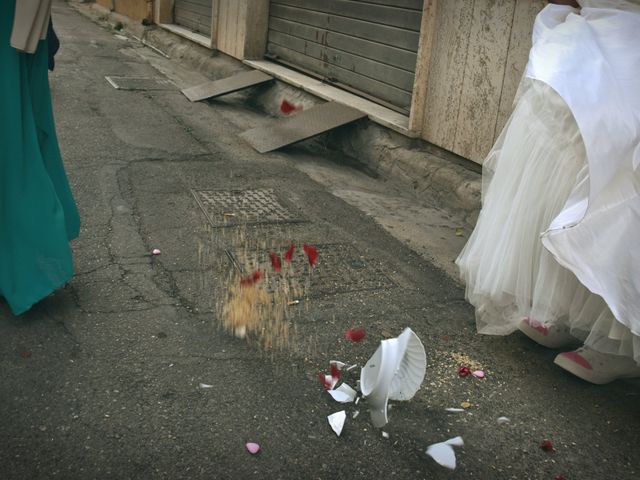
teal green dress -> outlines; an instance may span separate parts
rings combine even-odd
[[[72,258],[69,241],[78,235],[80,222],[75,202],[68,183],[57,142],[48,81],[48,55],[46,41],[41,41],[35,54],[22,53],[9,46],[16,0],[0,0],[0,297],[4,298],[14,314],[18,315],[28,310],[31,306],[69,281],[73,274]]]

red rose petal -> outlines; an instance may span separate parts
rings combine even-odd
[[[458,375],[461,377],[465,377],[471,374],[471,371],[469,367],[465,366],[461,366],[458,371]]]
[[[323,372],[319,372],[318,374],[318,378],[325,390],[331,390],[332,388],[332,383]]]
[[[553,452],[555,451],[552,443],[550,440],[544,440],[540,445],[540,447],[543,451],[548,452]]]
[[[307,255],[310,266],[313,267],[315,264],[318,257],[318,252],[316,248],[316,247],[309,245],[305,243],[303,246],[303,250]]]
[[[280,109],[283,114],[287,115],[295,111],[301,109],[295,105],[284,99],[281,103]]]
[[[365,337],[366,333],[364,329],[350,329],[345,332],[345,337],[349,339],[354,342],[358,342],[362,341]]]
[[[290,245],[284,256],[284,260],[288,263],[290,263],[292,261],[293,257],[296,247],[294,244],[290,244]]]
[[[263,278],[263,272],[259,270],[257,270],[251,275],[247,277],[241,278],[240,283],[243,286],[250,286],[255,284]]]
[[[565,479],[567,478],[562,475],[556,475],[554,478],[554,480],[567,480]]]
[[[274,271],[275,272],[279,272],[281,271],[282,263],[280,257],[276,254],[272,252],[270,255],[271,264]]]

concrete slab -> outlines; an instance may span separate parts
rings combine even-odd
[[[195,102],[224,95],[272,81],[274,78],[258,70],[253,70],[244,72],[219,80],[206,82],[202,84],[181,90],[182,92],[191,102]]]
[[[255,128],[242,133],[240,137],[244,139],[261,154],[313,137],[338,127],[358,120],[367,116],[364,112],[335,102],[328,102],[302,112],[296,115],[273,123],[264,127]]]

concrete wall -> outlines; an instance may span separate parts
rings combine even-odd
[[[266,50],[267,29],[269,5],[269,0],[212,0],[212,11],[211,42],[209,46],[240,60],[262,58]],[[154,21],[160,24],[173,24],[173,0],[155,0]],[[109,0],[99,0],[108,4]]]
[[[262,58],[266,49],[269,0],[214,0],[217,5],[218,25],[216,45],[217,49],[237,59],[253,59]]]
[[[153,4],[153,0],[96,0],[96,3],[115,12],[125,15],[133,19],[138,20],[150,17],[151,9]]]
[[[435,3],[435,18],[426,54],[417,61],[429,62],[427,72],[423,78],[416,77],[418,82],[426,82],[426,90],[422,104],[413,106],[424,116],[419,123],[423,139],[476,162],[481,163],[504,125],[511,111],[512,102],[527,61],[533,23],[536,15],[547,2],[543,0],[426,0]]]

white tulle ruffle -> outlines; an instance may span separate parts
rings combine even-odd
[[[561,323],[569,327],[572,334],[597,351],[633,357],[640,364],[640,338],[616,320],[602,298],[588,291],[569,270],[562,267],[542,245],[541,235],[562,209],[573,190],[584,186],[589,177],[584,146],[576,123],[568,107],[555,91],[542,82],[524,79],[515,110],[483,166],[483,206],[475,229],[456,262],[466,285],[467,299],[475,306],[478,331],[485,334],[505,335],[514,331],[523,318],[531,317],[546,325]]]

